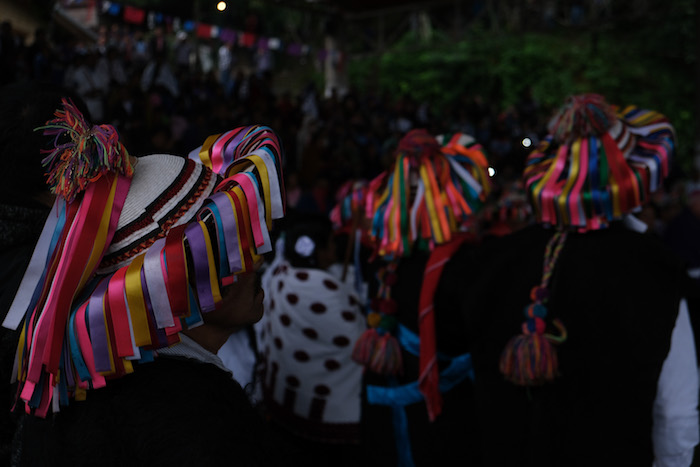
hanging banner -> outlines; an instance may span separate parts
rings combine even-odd
[[[196,33],[197,37],[202,38],[211,38],[212,26],[207,24],[202,23],[198,23],[196,27]]]
[[[125,22],[136,24],[141,24],[145,21],[146,14],[145,10],[138,8],[130,6],[125,6],[124,10],[124,14],[123,18]]]
[[[255,44],[256,37],[253,33],[244,32],[243,34],[239,36],[239,45],[243,47],[252,48]]]

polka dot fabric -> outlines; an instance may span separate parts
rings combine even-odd
[[[264,318],[258,325],[260,344],[265,363],[265,374],[263,380],[263,392],[268,403],[282,417],[299,423],[299,431],[313,438],[332,438],[359,431],[362,367],[351,359],[352,345],[365,330],[365,322],[361,314],[360,301],[351,285],[343,282],[326,271],[311,269],[295,269],[285,262],[281,262],[268,271]]]

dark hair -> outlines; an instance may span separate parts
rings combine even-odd
[[[63,97],[70,98],[90,122],[89,115],[83,101],[70,91],[61,86],[46,82],[30,81],[13,83],[3,86],[0,90],[0,168],[0,195],[3,199],[12,198],[26,198],[47,190],[45,172],[41,162],[45,155],[40,151],[52,148],[52,139],[35,130],[53,118],[54,111],[59,108]]]
[[[297,212],[291,214],[286,220],[284,231],[285,236],[284,251],[284,255],[292,267],[301,268],[319,268],[318,251],[328,246],[329,240],[333,232],[332,224],[329,218],[325,215],[313,213],[301,213]],[[314,245],[310,255],[306,256],[301,254],[295,250],[295,245],[302,236],[306,236],[312,241]]]

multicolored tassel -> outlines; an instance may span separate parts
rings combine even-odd
[[[551,322],[559,331],[559,335],[550,334],[546,332],[547,325],[546,320],[548,311],[545,305],[549,298],[548,284],[553,272],[554,267],[563,247],[567,235],[567,231],[557,231],[550,240],[546,248],[542,279],[540,285],[533,288],[531,292],[532,303],[525,307],[524,313],[527,319],[522,325],[522,333],[512,338],[507,344],[500,358],[499,369],[509,382],[522,386],[534,386],[553,381],[558,374],[558,361],[555,344],[559,344],[566,340],[566,329],[560,320],[556,319]]]
[[[594,94],[583,94],[569,97],[565,103],[550,122],[548,126],[549,133],[553,136],[555,140],[563,144],[568,143],[576,139],[594,136],[600,136],[607,132],[616,120],[615,110],[607,103],[602,95]]]
[[[64,197],[68,202],[72,202],[79,193],[83,192],[88,184],[109,173],[118,173],[129,177],[134,173],[128,152],[120,141],[116,129],[110,125],[90,125],[71,100],[63,98],[62,101],[63,109],[58,109],[55,113],[55,118],[35,130],[44,130],[44,135],[54,136],[54,149],[44,158],[42,162],[47,171],[47,183],[53,193]]]
[[[397,265],[394,261],[385,266],[377,272],[377,278],[380,285],[377,298],[373,299],[370,306],[371,310],[367,317],[368,328],[356,342],[351,357],[357,362],[380,374],[394,375],[402,372],[403,365],[400,344],[394,334],[398,324],[395,315],[397,311],[397,304],[391,297],[391,287],[395,282],[396,276],[395,272]]]

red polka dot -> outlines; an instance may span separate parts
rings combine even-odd
[[[324,362],[324,367],[329,371],[333,371],[338,370],[341,366],[339,362],[333,359],[329,359]]]
[[[310,307],[311,311],[317,314],[325,313],[327,309],[325,305],[321,303],[317,302],[313,303]]]
[[[294,387],[299,387],[300,383],[299,379],[296,377],[292,375],[288,375],[285,380],[288,385]]]
[[[306,328],[302,330],[302,333],[307,337],[311,339],[316,339],[318,338],[318,334],[317,331],[311,328]]]
[[[354,322],[356,319],[356,315],[354,312],[348,311],[343,311],[341,314],[342,318],[346,321],[350,322]]]
[[[280,266],[277,266],[273,271],[273,275],[276,275],[280,273],[281,271],[281,270]]]
[[[314,387],[314,391],[317,395],[322,396],[326,396],[330,394],[331,390],[328,386],[321,384]]]
[[[281,314],[279,318],[280,322],[285,326],[289,326],[291,323],[291,318],[286,314]]]
[[[274,338],[273,342],[276,348],[280,350],[283,348],[283,344],[281,339],[279,337],[275,337],[277,338]]]
[[[339,347],[345,347],[349,345],[350,341],[347,337],[343,336],[337,336],[332,339],[333,344]]]
[[[302,362],[307,362],[310,358],[309,354],[306,352],[302,350],[297,350],[299,351],[294,352],[293,356],[297,361]]]
[[[332,290],[336,290],[338,289],[338,285],[333,281],[329,279],[325,279],[323,282],[324,286],[329,289]]]
[[[299,299],[299,297],[295,294],[294,294],[291,293],[286,296],[288,302],[293,305],[297,303]]]
[[[298,279],[304,281],[308,280],[309,276],[310,275],[306,272],[300,272],[302,271],[296,273],[297,280]]]

